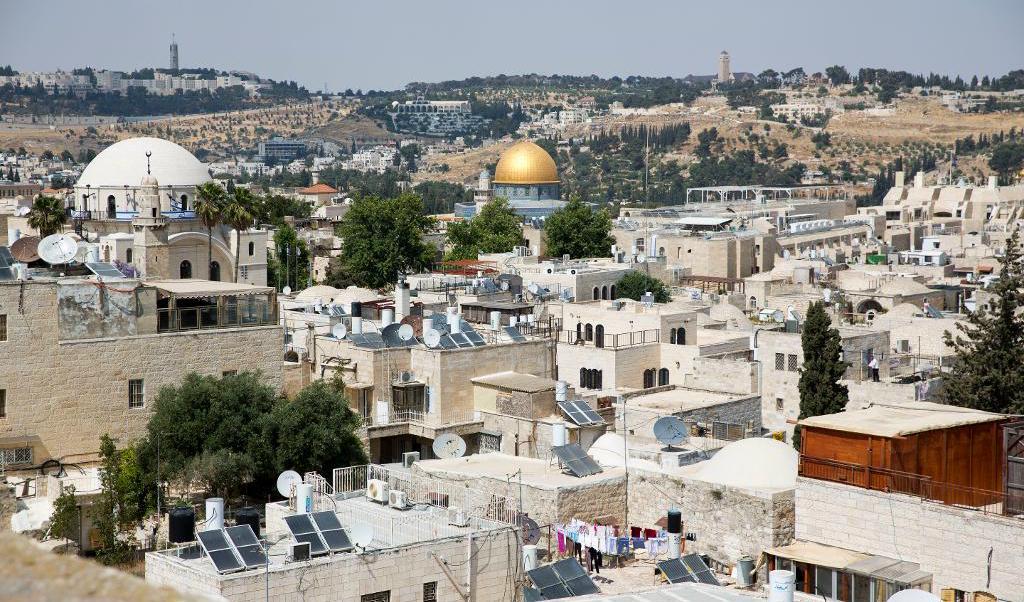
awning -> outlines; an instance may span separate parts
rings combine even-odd
[[[263,287],[241,283],[235,283],[190,279],[181,280],[156,280],[146,281],[145,284],[157,288],[163,296],[172,296],[178,298],[199,298],[223,296],[239,296],[265,294],[271,294],[276,290],[272,287]]]
[[[933,574],[921,570],[918,563],[881,556],[865,554],[819,543],[795,540],[792,544],[764,550],[768,554],[798,562],[835,569],[880,580],[907,585],[913,585],[931,580]]]
[[[869,559],[870,555],[813,542],[795,541],[789,545],[765,549],[766,553],[799,562],[838,569],[844,569],[852,563]]]

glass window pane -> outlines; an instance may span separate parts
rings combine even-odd
[[[819,566],[815,568],[816,573],[816,577],[815,581],[817,589],[815,593],[829,598],[833,598],[832,583],[832,579],[833,569]]]

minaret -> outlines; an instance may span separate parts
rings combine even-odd
[[[147,175],[142,178],[136,216],[132,220],[134,235],[133,248],[136,266],[140,271],[142,277],[149,279],[166,279],[170,277],[167,219],[162,213],[158,180],[151,173],[149,164],[151,152],[147,152]]]
[[[172,41],[170,45],[170,62],[169,66],[172,71],[177,71],[179,68],[179,58],[178,45],[174,39],[174,35],[172,33]]]
[[[479,175],[477,188],[474,191],[474,200],[476,207],[476,213],[479,214],[485,205],[492,200],[493,191],[491,185],[491,175],[485,168]]]
[[[732,80],[732,76],[730,64],[730,57],[727,51],[723,50],[720,54],[719,58],[718,79],[719,83],[726,83]]]

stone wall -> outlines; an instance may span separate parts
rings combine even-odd
[[[143,434],[152,410],[152,402],[162,386],[178,384],[190,372],[219,376],[225,371],[259,370],[274,389],[281,388],[281,332],[278,326],[255,327],[59,341],[57,287],[53,282],[27,281],[0,284],[0,313],[7,316],[8,340],[0,343],[0,389],[6,389],[6,418],[0,420],[0,446],[9,447],[33,446],[35,463],[62,457],[70,461],[94,459],[104,432],[124,444]],[[128,380],[142,378],[144,386],[144,407],[128,408]]]
[[[464,536],[446,538],[361,554],[345,554],[316,558],[303,562],[272,565],[269,571],[269,591],[271,599],[359,602],[363,595],[390,590],[392,601],[422,600],[424,583],[436,583],[437,600],[465,600],[476,602],[516,599],[511,590],[521,571],[521,547],[516,532],[510,528],[473,534],[472,543]],[[152,584],[172,586],[183,592],[221,596],[230,601],[258,602],[266,597],[267,576],[263,570],[253,570],[220,576],[209,570],[199,570],[164,554],[151,553],[146,556],[146,581]],[[468,588],[469,597],[462,595]]]
[[[686,375],[681,384],[691,388],[704,389],[743,395],[758,394],[757,367],[756,362],[711,358],[696,358],[692,365],[692,372]]]
[[[922,570],[933,573],[933,593],[947,587],[967,591],[987,591],[1004,600],[1024,600],[1024,556],[1021,552],[1021,543],[1024,539],[1024,520],[929,502],[910,496],[868,490],[843,484],[798,477],[796,491],[796,538],[870,554],[876,554],[919,563]],[[991,566],[987,559],[991,551]]]
[[[629,481],[629,522],[631,526],[654,528],[657,520],[666,516],[668,509],[675,507],[681,511],[684,532],[695,533],[695,541],[686,541],[686,549],[707,555],[719,562],[732,566],[744,554],[756,559],[765,548],[787,544],[792,540],[794,529],[794,510],[793,491],[762,492],[717,485],[675,474],[631,469]]]

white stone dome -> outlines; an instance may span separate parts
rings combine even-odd
[[[791,445],[769,438],[747,438],[726,445],[709,460],[698,465],[700,469],[694,476],[703,481],[741,488],[762,489],[790,489],[795,487],[799,455]]]
[[[147,174],[147,152],[151,153],[150,162],[152,175],[165,187],[196,186],[211,180],[207,166],[183,147],[164,139],[149,137],[137,137],[119,141],[99,153],[88,165],[77,182],[76,187],[90,186],[95,189],[127,186],[136,188]]]

